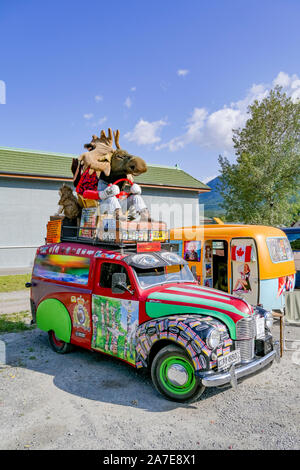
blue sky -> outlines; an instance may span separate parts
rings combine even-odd
[[[295,99],[300,98],[299,29],[300,5],[299,0],[134,0],[107,2],[99,0],[74,1],[0,0],[0,146],[79,154],[92,135],[110,127],[120,129],[120,143],[127,151],[141,156],[149,163],[176,165],[203,181],[219,173],[218,154],[227,155],[233,162],[234,154],[231,144],[231,129],[245,124],[247,105],[255,98],[261,99],[274,84],[280,84]]]

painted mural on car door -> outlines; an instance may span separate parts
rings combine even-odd
[[[139,302],[96,295],[93,295],[92,304],[92,318],[93,324],[92,347],[93,348],[120,358],[129,362],[135,364],[136,331],[138,324]]]

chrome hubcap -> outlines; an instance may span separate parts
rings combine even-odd
[[[186,370],[182,365],[178,364],[174,364],[169,367],[169,368],[167,372],[167,377],[168,379],[173,385],[178,386],[183,386],[187,383],[188,379],[188,374]]]

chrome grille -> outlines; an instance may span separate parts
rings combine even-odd
[[[249,316],[238,321],[236,325],[236,336],[237,340],[235,343],[235,348],[240,350],[241,356],[241,361],[244,362],[252,360],[254,356],[254,339],[256,332],[256,327],[255,318]]]
[[[243,318],[237,322],[236,327],[236,336],[237,340],[242,340],[254,338],[256,333],[256,327],[255,318],[250,316],[249,317]]]
[[[254,356],[254,338],[250,339],[237,341],[235,343],[235,348],[240,350],[241,358],[241,362],[246,362],[252,360]]]

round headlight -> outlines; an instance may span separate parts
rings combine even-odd
[[[266,312],[265,316],[265,320],[266,326],[270,331],[273,325],[273,316],[271,312]]]
[[[207,336],[206,341],[207,344],[210,349],[214,349],[219,345],[221,338],[220,332],[216,329],[211,329]]]

